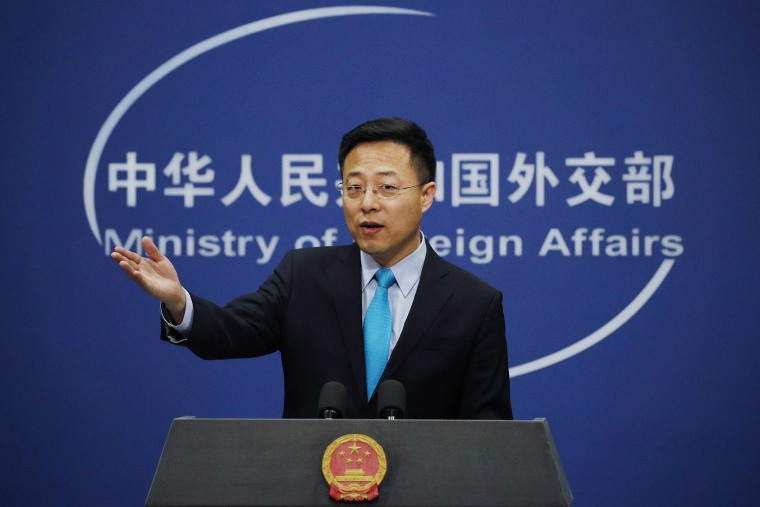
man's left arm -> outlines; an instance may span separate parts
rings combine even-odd
[[[464,378],[458,409],[458,419],[513,419],[511,404],[505,324],[501,292],[495,291],[470,354]]]

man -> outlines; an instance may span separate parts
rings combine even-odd
[[[129,277],[162,302],[163,321],[162,338],[184,346],[203,359],[261,356],[277,350],[281,351],[285,389],[283,417],[315,418],[320,389],[331,380],[345,384],[348,394],[345,418],[368,418],[377,417],[377,386],[388,378],[400,381],[406,388],[408,418],[467,419],[511,419],[511,411],[504,318],[501,293],[469,273],[440,258],[426,242],[420,230],[422,216],[432,205],[436,191],[434,150],[423,129],[411,122],[395,118],[365,122],[344,135],[338,154],[342,180],[340,186],[346,223],[355,243],[347,246],[302,249],[289,252],[257,292],[241,296],[222,308],[184,290],[170,261],[145,237],[142,242],[147,258],[117,247],[112,255]]]

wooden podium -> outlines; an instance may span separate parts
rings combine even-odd
[[[516,421],[358,420],[261,420],[180,418],[173,421],[146,502],[150,506],[244,505],[261,506],[302,506],[341,505],[329,497],[329,487],[322,473],[322,461],[325,450],[335,439],[348,434],[362,434],[370,437],[383,447],[387,460],[387,472],[379,488],[379,498],[365,505],[385,506],[566,506],[571,504],[572,496],[546,420]]]

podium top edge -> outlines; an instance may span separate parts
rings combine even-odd
[[[233,421],[237,422],[248,421],[252,421],[270,422],[275,421],[288,422],[319,421],[335,421],[365,423],[375,423],[388,422],[404,424],[407,423],[420,423],[441,424],[460,423],[499,424],[537,424],[548,425],[548,418],[539,418],[520,420],[498,420],[476,419],[398,419],[391,421],[380,419],[331,419],[309,418],[234,418],[220,418],[188,416],[180,416],[171,420],[174,421],[200,421],[209,422],[214,421],[218,422]]]

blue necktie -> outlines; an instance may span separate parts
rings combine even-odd
[[[395,278],[391,270],[387,268],[381,268],[375,274],[378,286],[365,316],[364,327],[365,362],[367,381],[367,398],[370,399],[385,367],[388,357],[392,327],[392,321],[388,297],[388,288],[395,282]]]

